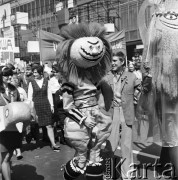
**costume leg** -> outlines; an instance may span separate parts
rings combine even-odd
[[[103,161],[100,157],[100,148],[94,148],[90,150],[89,157],[89,162],[86,169],[86,179],[89,180],[103,180],[103,174],[104,170],[103,165]]]
[[[76,151],[75,153],[75,157],[66,164],[64,168],[64,179],[67,180],[72,180],[76,179],[79,175],[84,173],[85,171],[86,164],[87,160],[87,148],[88,140],[70,140],[70,144],[73,146]]]

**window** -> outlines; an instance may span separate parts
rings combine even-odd
[[[11,14],[14,15],[15,15],[16,9],[14,8],[12,9],[11,10]]]
[[[44,0],[41,0],[41,15],[45,14],[45,7]]]
[[[45,3],[46,13],[48,13],[50,8],[49,4],[49,0],[45,0]]]
[[[28,14],[30,20],[31,18],[31,3],[28,3]]]
[[[20,10],[20,8],[18,7],[16,7],[16,12],[19,12]]]
[[[122,5],[121,8],[121,29],[129,30],[128,29],[128,4],[124,5]]]
[[[50,0],[50,11],[52,12],[56,11],[54,9],[54,1],[56,0]]]
[[[27,4],[24,4],[24,12],[27,12]]]
[[[40,16],[40,0],[36,0],[36,12],[37,16]]]
[[[129,8],[129,30],[136,30],[137,28],[137,3],[131,4],[133,3],[130,3]]]
[[[35,2],[33,0],[32,5],[32,16],[34,19],[35,15]]]
[[[20,12],[24,12],[24,7],[22,6],[24,5],[20,6]]]
[[[50,32],[51,32],[51,27],[47,27],[47,31]]]

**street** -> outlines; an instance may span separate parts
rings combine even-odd
[[[12,180],[62,180],[63,178],[63,171],[61,171],[61,165],[64,164],[73,157],[74,152],[75,151],[66,145],[61,145],[61,151],[59,152],[55,152],[51,150],[50,146],[46,143],[40,142],[40,149],[36,149],[36,147],[35,142],[31,142],[30,144],[26,144],[25,140],[22,148],[23,154],[23,159],[19,160],[17,160],[15,156],[13,156],[12,161]],[[148,146],[149,145],[145,146],[144,144],[137,143],[135,142],[133,143],[134,149],[133,151],[134,155],[134,162],[139,165],[140,169],[140,176],[144,177],[147,176],[147,180],[148,179],[152,180],[157,178],[154,177],[154,170],[152,167],[148,167],[147,170],[147,174],[145,174],[142,170],[145,165],[149,163],[154,164],[155,160],[159,158],[161,147],[158,143],[154,143]],[[115,155],[116,155],[116,162],[118,158],[119,160],[120,152],[120,147],[118,147],[118,149]],[[77,179],[78,180],[86,180],[83,176]],[[115,177],[119,179],[119,176],[117,172],[116,171]],[[135,177],[136,180],[139,177]]]

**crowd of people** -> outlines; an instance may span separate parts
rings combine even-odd
[[[39,141],[49,142],[53,151],[60,152],[60,145],[55,144],[58,140],[62,144],[66,144],[64,136],[63,126],[63,122],[65,118],[65,113],[63,110],[62,96],[60,89],[62,81],[62,77],[59,72],[57,66],[53,66],[51,73],[48,77],[44,78],[43,71],[44,73],[44,67],[38,64],[28,65],[27,64],[25,72],[21,72],[17,69],[11,64],[7,64],[6,66],[1,66],[0,73],[0,106],[2,107],[9,103],[16,101],[24,101],[28,100],[33,101],[36,113],[36,117],[33,118],[27,127],[24,128],[22,133],[14,131],[4,131],[0,132],[0,147],[1,155],[0,153],[1,167],[2,177],[6,180],[11,179],[10,172],[10,161],[13,154],[16,155],[17,159],[19,160],[23,158],[21,151],[23,138],[29,144],[31,140],[35,140],[37,149],[41,147]],[[42,138],[41,140],[40,133],[40,127],[42,130]]]
[[[62,87],[63,77],[57,65],[53,65],[50,74],[44,74],[44,66],[37,64],[26,65],[25,72],[19,72],[12,64],[8,64],[1,67],[0,76],[0,90],[1,94],[0,101],[0,106],[4,106],[9,103],[15,101],[23,101],[28,100],[33,101],[36,113],[36,117],[31,120],[30,125],[26,127],[22,133],[4,131],[0,132],[1,169],[2,177],[6,180],[10,180],[10,161],[13,154],[19,159],[23,158],[21,151],[23,137],[28,144],[34,139],[38,148],[41,140],[49,142],[52,150],[58,152],[60,151],[60,145],[56,145],[57,138],[60,143],[65,145],[66,141],[64,135],[64,121],[67,115],[63,108]],[[140,58],[134,61],[129,61],[127,69],[125,65],[126,61],[123,52],[119,52],[114,54],[112,59],[111,70],[98,85],[100,89],[103,85],[105,80],[114,85],[111,86],[114,95],[113,104],[113,113],[112,128],[110,136],[108,138],[105,149],[112,149],[113,154],[116,150],[120,142],[121,147],[122,157],[126,159],[122,165],[122,177],[127,179],[126,174],[129,170],[129,165],[133,162],[132,147],[132,127],[135,121],[139,123],[140,122],[136,107],[138,103],[140,95],[150,91],[150,83],[151,78],[148,67],[144,66],[145,73],[142,75]],[[137,129],[138,135],[141,135],[138,126]],[[42,138],[40,135],[40,127],[42,130]],[[148,115],[145,110],[143,115]],[[105,104],[109,103],[110,100]],[[95,124],[92,125],[94,128]]]

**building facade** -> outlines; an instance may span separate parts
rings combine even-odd
[[[136,46],[142,44],[139,33],[137,22],[137,18],[140,6],[144,0],[91,0],[24,0],[20,0],[16,1],[11,1],[11,13],[12,15],[18,12],[28,12],[29,23],[26,29],[30,29],[34,34],[39,29],[43,29],[43,30],[57,34],[60,30],[59,28],[70,21],[68,19],[76,15],[79,22],[98,22],[102,24],[110,23],[114,23],[116,32],[125,29],[126,35],[127,55],[129,60],[133,56],[134,50]],[[20,46],[20,57],[27,56],[24,42],[21,41],[21,33],[16,33],[16,46]],[[146,19],[149,23],[150,16],[151,16],[148,10]],[[16,28],[16,32],[19,32],[18,26]]]

